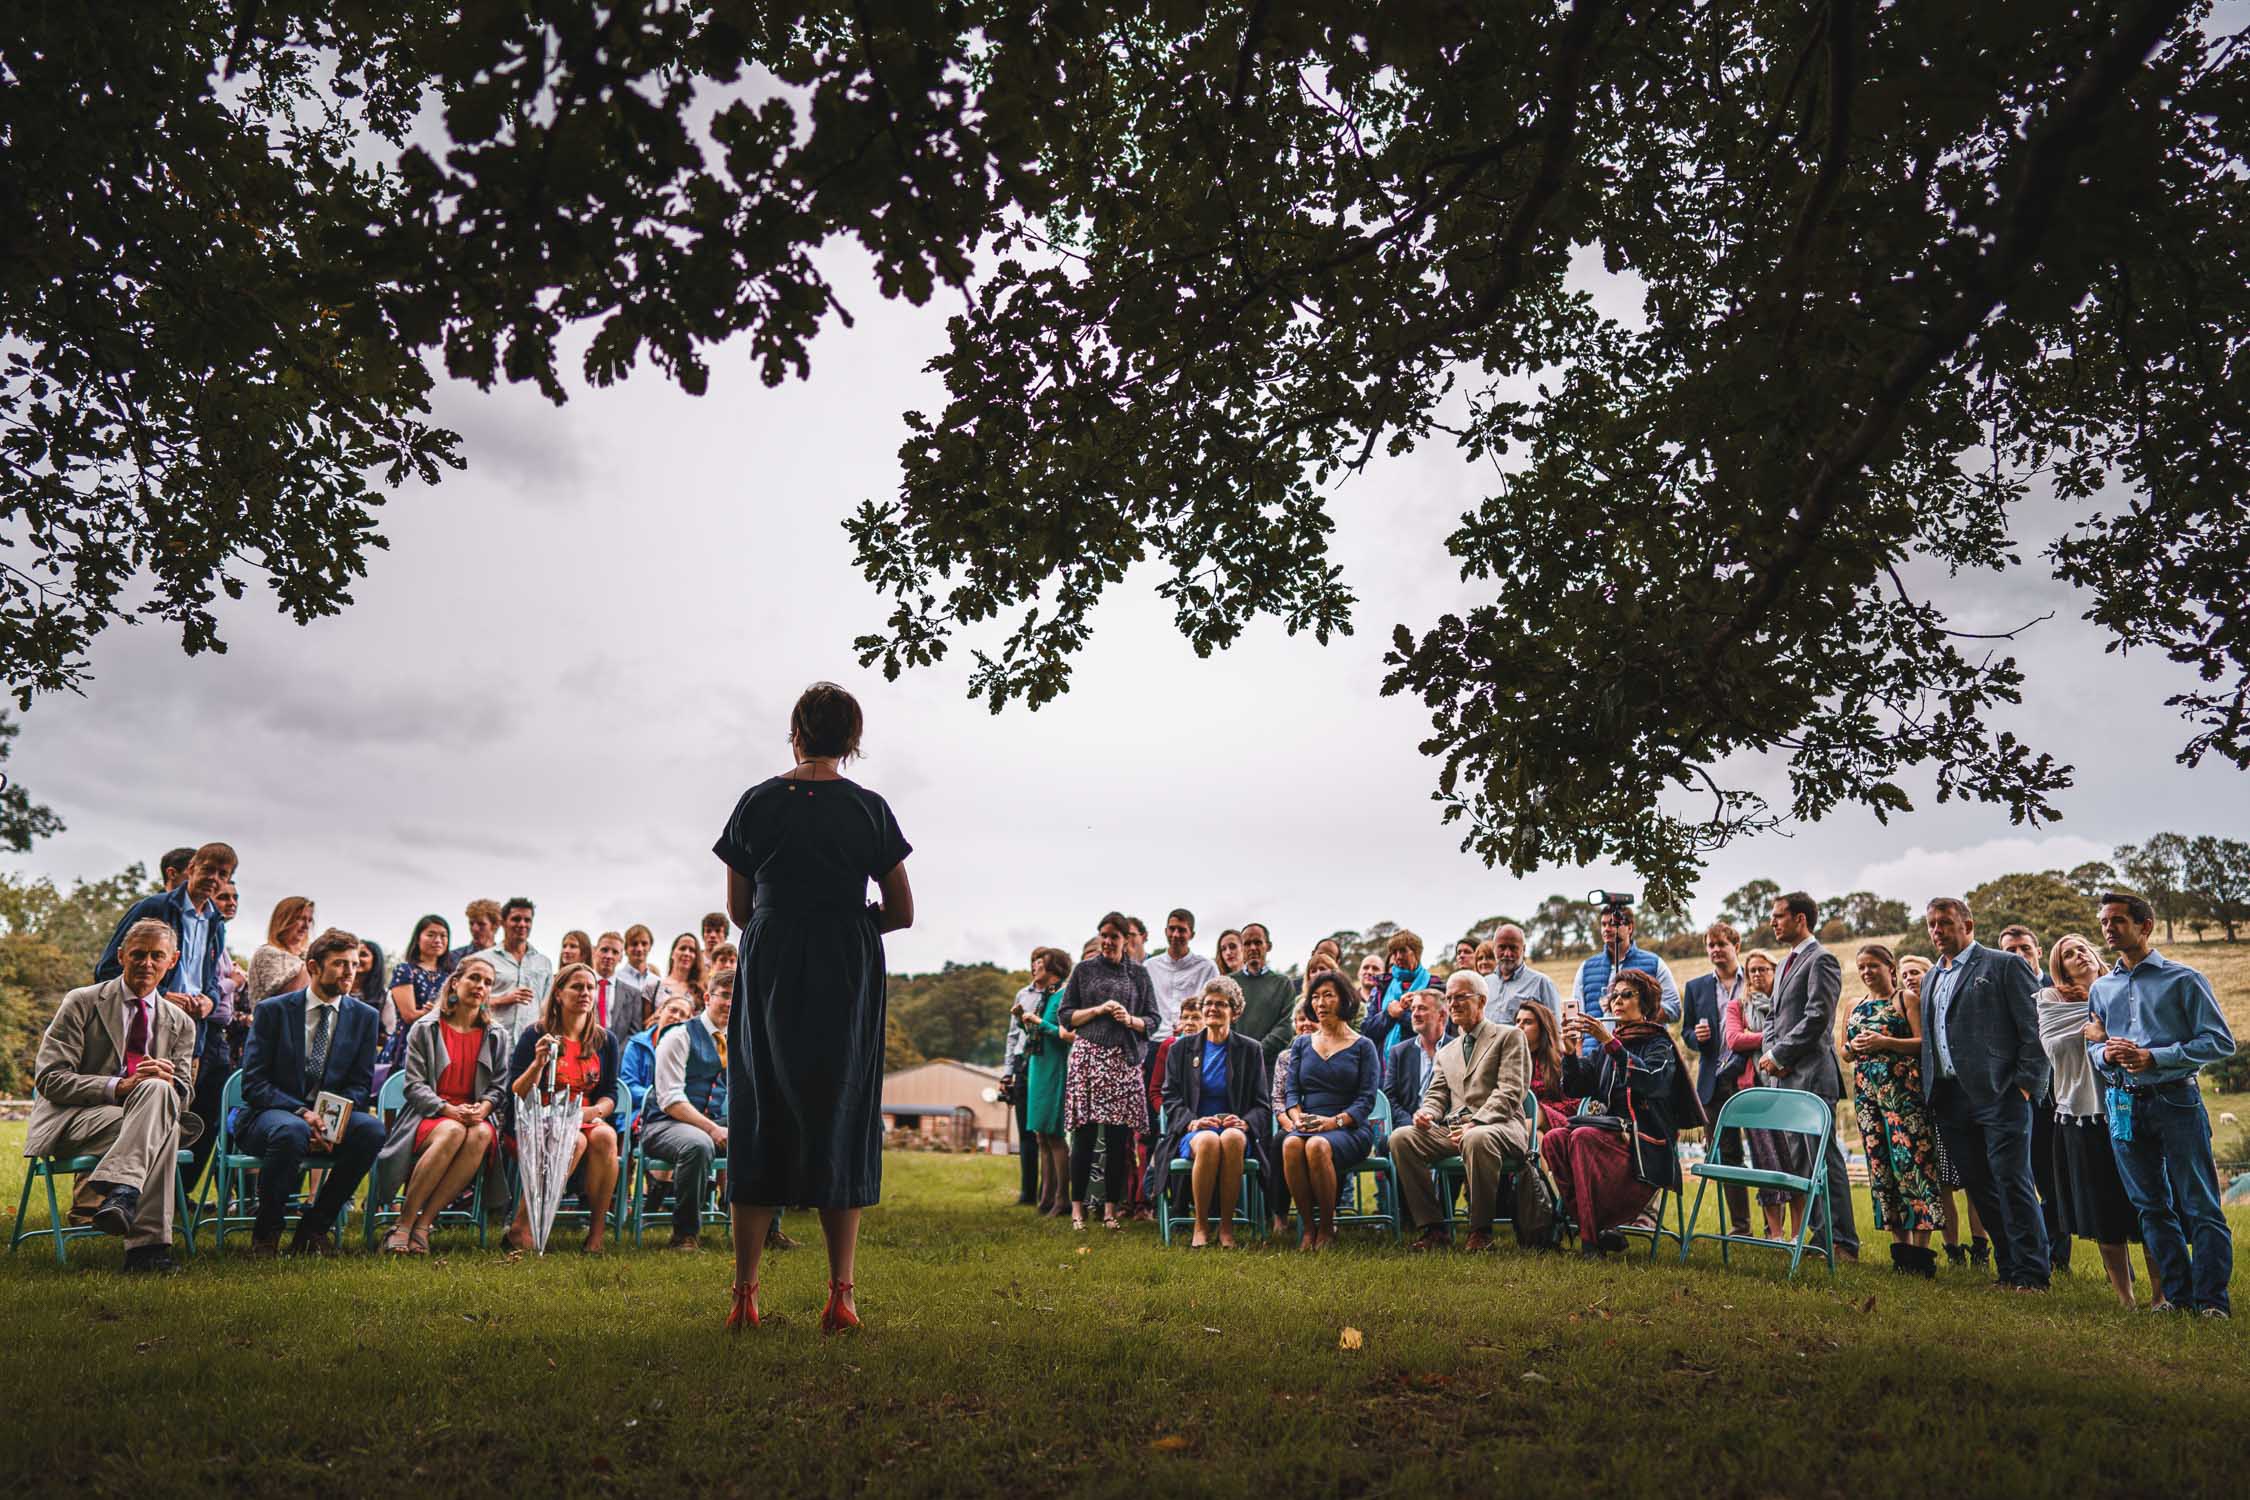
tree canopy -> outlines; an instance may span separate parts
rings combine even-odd
[[[212,603],[258,573],[300,621],[341,608],[374,547],[381,489],[459,464],[456,437],[428,420],[432,372],[565,394],[559,346],[584,331],[583,379],[607,384],[647,357],[691,392],[704,389],[710,346],[735,336],[769,383],[805,372],[813,333],[842,311],[814,253],[841,236],[865,248],[885,296],[961,295],[936,365],[946,405],[908,416],[901,489],[848,521],[862,571],[893,603],[860,650],[889,673],[940,662],[963,630],[981,636],[967,684],[995,707],[1062,693],[1101,595],[1146,560],[1199,653],[1226,647],[1263,616],[1322,640],[1354,627],[1352,582],[1330,546],[1339,482],[1384,455],[1443,441],[1493,477],[1445,543],[1484,603],[1393,627],[1384,688],[1427,705],[1439,800],[1471,850],[1514,871],[1613,858],[1642,870],[1652,902],[1682,893],[1711,849],[1742,833],[1859,804],[1884,817],[1909,807],[1908,780],[2044,821],[2071,768],[1991,723],[2024,680],[2001,644],[1957,632],[1913,564],[1990,574],[2037,566],[2086,589],[2114,649],[2151,648],[2195,669],[2180,757],[2250,763],[2250,627],[2237,603],[2246,555],[2244,131],[2250,56],[2206,32],[2207,2],[1770,0],[1699,6],[1607,0],[1209,5],[618,0],[602,7],[424,0],[384,7],[183,1],[119,7],[97,28],[68,7],[22,7],[0,39],[0,198],[17,252],[0,266],[0,657],[18,699],[79,681],[94,633],[137,612],[175,621],[189,651],[221,646]],[[2072,509],[2060,535],[2019,541],[2009,511],[2038,483]],[[1789,792],[1772,801],[1727,773],[1745,751],[1785,757]],[[1607,313],[1571,272],[1598,263],[1641,293],[1633,315]]]

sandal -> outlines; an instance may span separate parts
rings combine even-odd
[[[824,1334],[859,1331],[861,1325],[855,1309],[847,1305],[845,1300],[853,1290],[853,1283],[830,1280],[830,1298],[821,1318],[821,1329]]]
[[[738,1333],[744,1329],[759,1327],[760,1315],[756,1300],[758,1282],[738,1283],[733,1286],[731,1307],[725,1325],[728,1331]]]
[[[410,1231],[403,1223],[394,1228],[383,1244],[385,1254],[402,1255],[413,1253],[412,1236]]]
[[[409,1241],[409,1253],[425,1257],[431,1253],[429,1241],[429,1226],[419,1225],[412,1231]]]

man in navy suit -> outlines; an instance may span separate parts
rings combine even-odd
[[[276,1254],[288,1204],[301,1185],[308,1155],[328,1157],[323,1188],[301,1217],[290,1251],[334,1255],[333,1224],[380,1152],[386,1134],[370,1103],[379,1024],[377,1011],[352,995],[359,939],[332,927],[309,944],[304,961],[311,980],[307,988],[267,998],[256,1007],[242,1068],[247,1121],[241,1131],[241,1151],[261,1157],[258,1205],[252,1236],[253,1253]],[[330,1140],[323,1131],[314,1104],[323,1090],[350,1098],[354,1107],[339,1140]]]
[[[1435,1070],[1435,1055],[1451,1030],[1439,991],[1424,988],[1410,994],[1408,1015],[1413,1030],[1389,1047],[1381,1087],[1390,1100],[1393,1122],[1409,1120],[1418,1108]]]
[[[1935,1122],[1981,1221],[1992,1232],[1999,1284],[2018,1290],[2047,1290],[2050,1277],[2049,1249],[2031,1163],[2033,1102],[2047,1089],[2050,1065],[2040,1039],[2035,1003],[2036,973],[2016,957],[1975,943],[1973,916],[1964,902],[1943,896],[1928,903],[1925,924],[1941,962],[1923,981],[1922,1073]]]

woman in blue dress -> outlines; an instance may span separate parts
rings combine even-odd
[[[1373,1115],[1381,1065],[1373,1043],[1352,1028],[1362,1005],[1356,989],[1341,973],[1331,970],[1312,977],[1305,998],[1313,1013],[1316,1029],[1293,1040],[1284,1085],[1282,1170],[1301,1217],[1300,1249],[1314,1252],[1334,1243],[1336,1209],[1344,1176],[1373,1151]]]
[[[840,765],[858,753],[863,721],[857,700],[836,684],[815,683],[797,701],[789,725],[796,766],[744,793],[714,848],[728,868],[727,911],[742,928],[728,1036],[730,1116],[728,1195],[732,1206],[736,1271],[728,1328],[756,1327],[759,1265],[774,1216],[785,1204],[815,1207],[826,1239],[830,1276],[824,1333],[860,1327],[853,1293],[859,1212],[879,1199],[886,996],[883,934],[912,925],[912,897],[903,863],[911,849],[883,797],[840,776]],[[870,880],[879,887],[880,902],[865,899]]]

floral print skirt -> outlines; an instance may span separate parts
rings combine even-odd
[[[1140,1133],[1149,1130],[1146,1084],[1138,1065],[1120,1050],[1080,1040],[1070,1050],[1064,1090],[1064,1125],[1070,1131],[1089,1124],[1126,1125]]]

